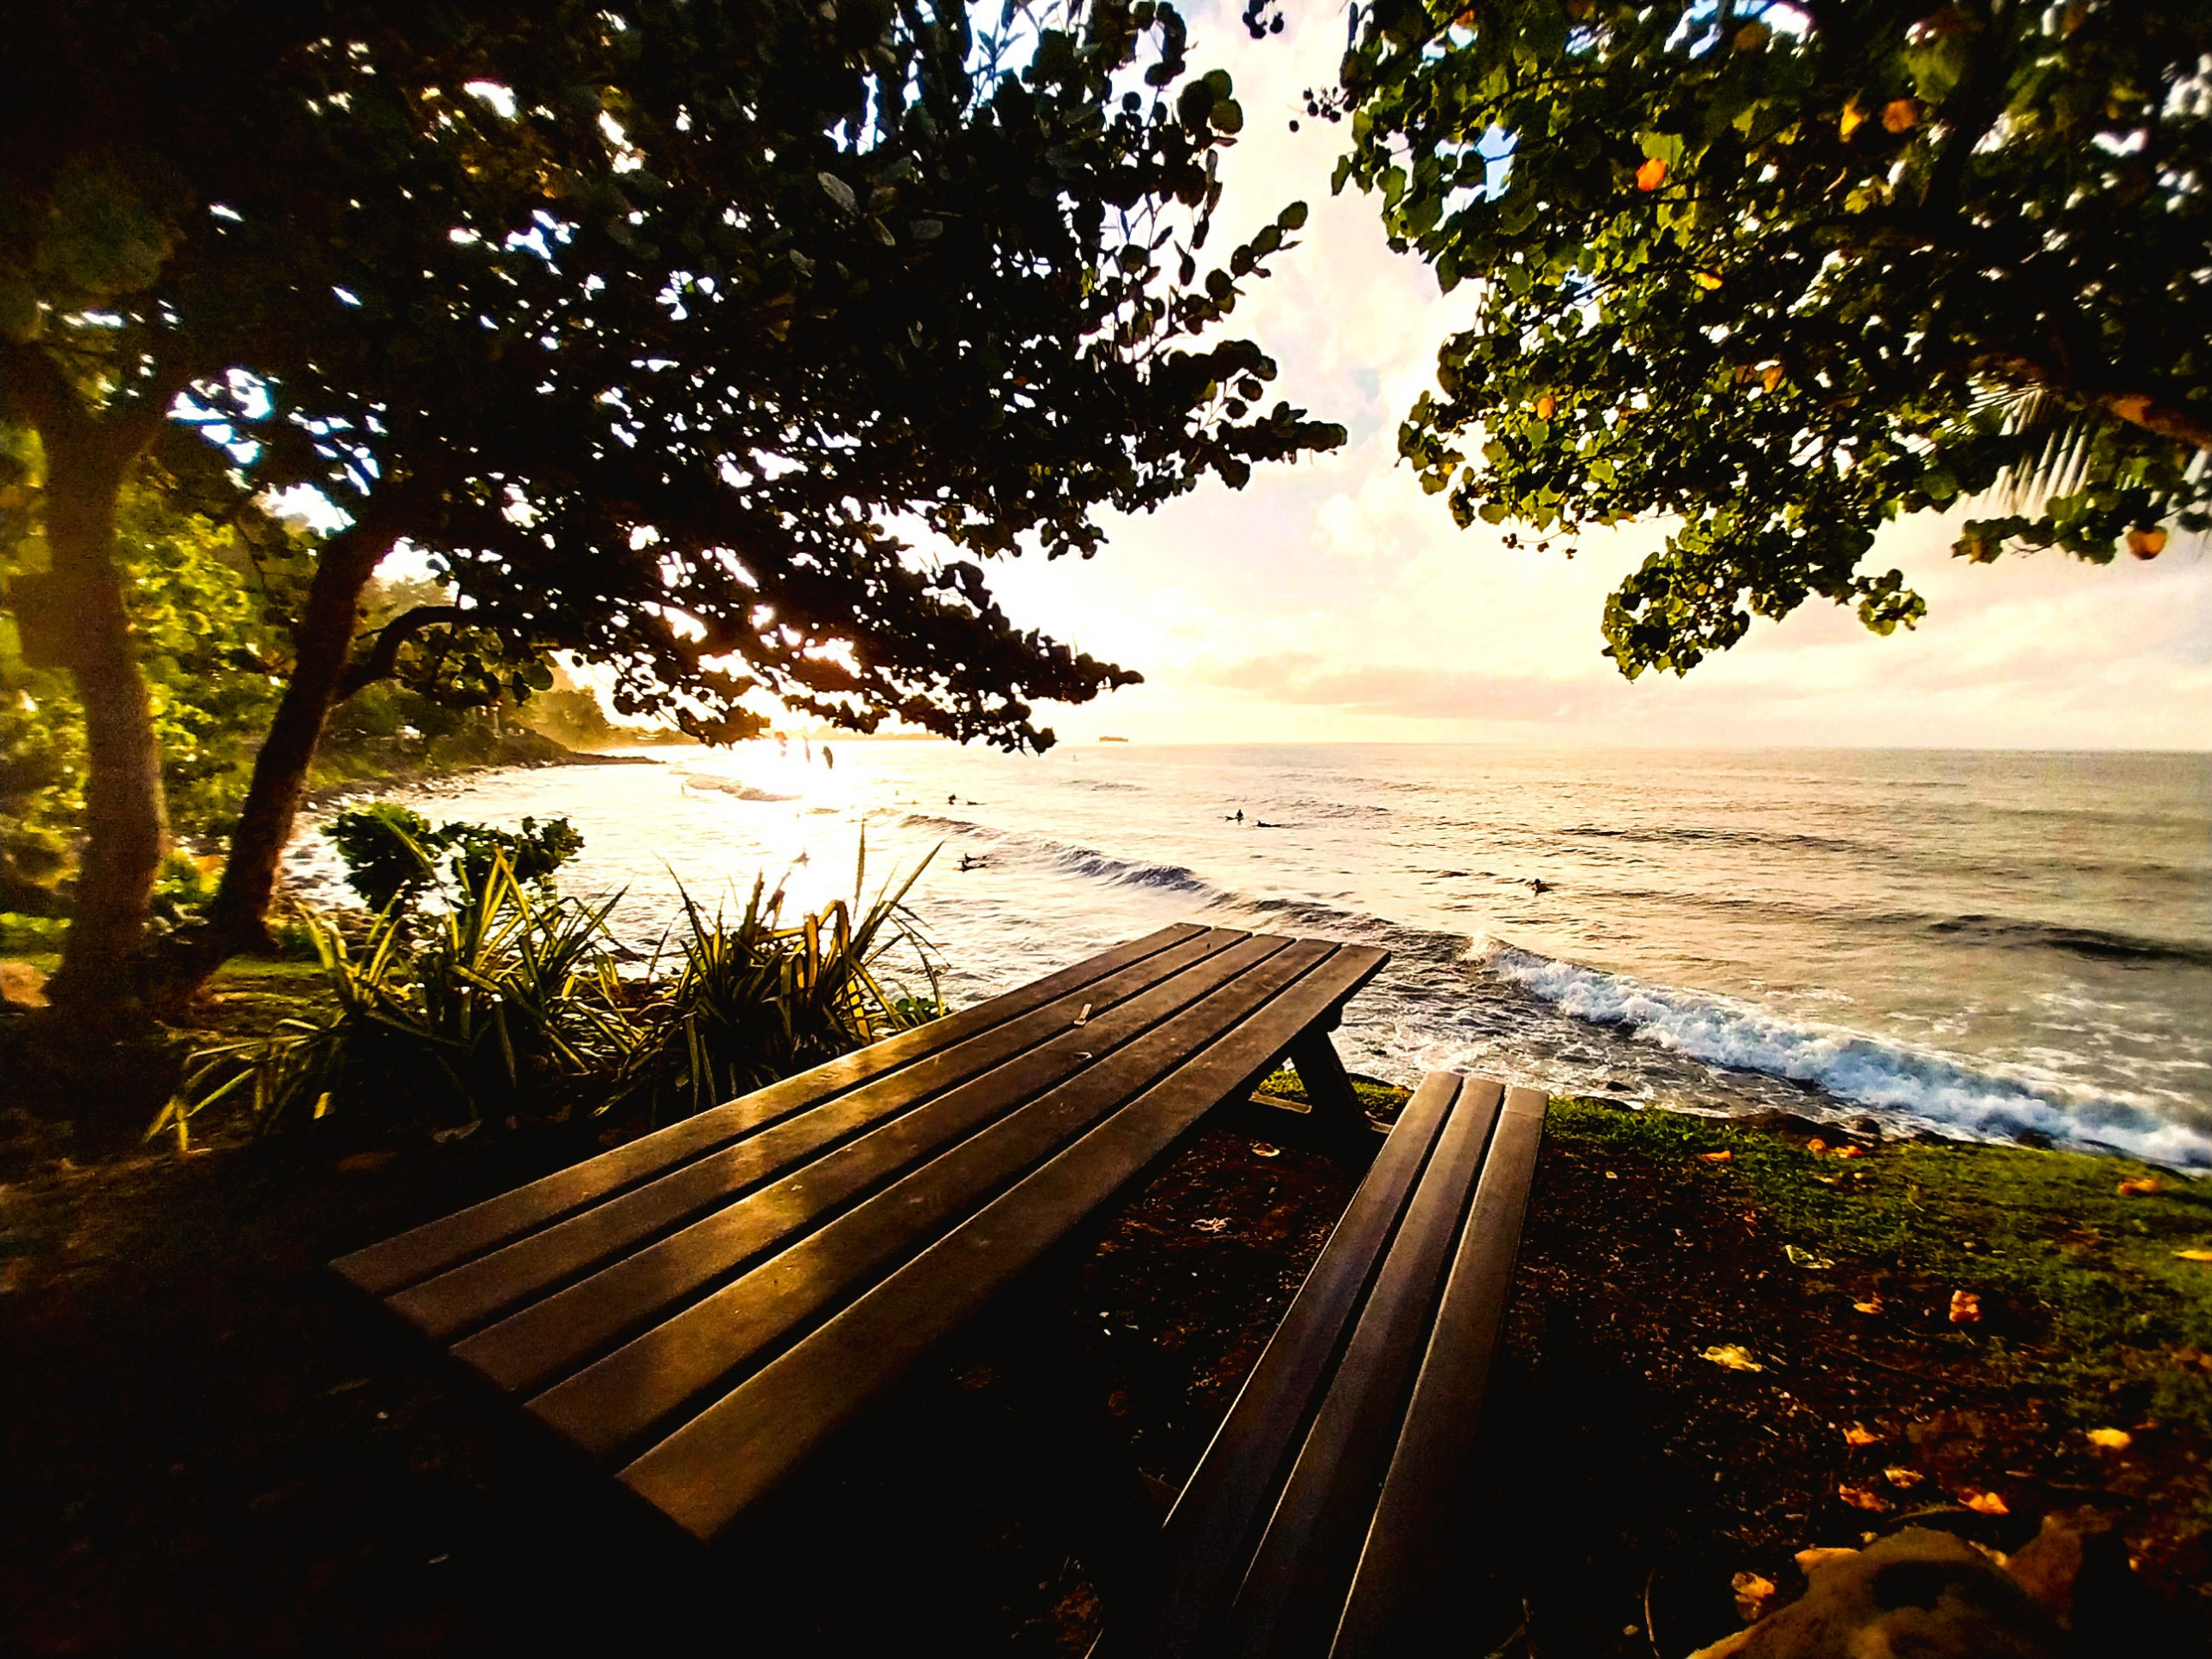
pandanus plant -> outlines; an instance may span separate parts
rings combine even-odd
[[[657,950],[639,973],[607,925],[620,893],[592,906],[518,879],[504,853],[457,878],[449,905],[433,914],[401,898],[385,906],[356,944],[333,917],[305,915],[331,996],[325,1008],[285,1018],[266,1036],[207,1046],[194,1053],[181,1088],[149,1130],[188,1141],[194,1119],[219,1104],[244,1107],[257,1131],[333,1116],[432,1124],[443,1135],[469,1132],[482,1123],[610,1116],[652,1123],[698,1110],[935,1016],[940,1011],[931,953],[905,901],[923,866],[868,901],[863,844],[853,896],[786,923],[785,892],[760,880],[734,918],[683,893],[682,938]],[[884,976],[884,957],[897,950],[911,955],[927,986],[923,996]]]

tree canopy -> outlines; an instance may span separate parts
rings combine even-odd
[[[2212,358],[2202,283],[2212,263],[2212,16],[2203,7],[2117,0],[1625,4],[1600,0],[1379,0],[1360,10],[1339,86],[1312,98],[1317,111],[1351,121],[1351,146],[1336,176],[1378,195],[1392,244],[1427,261],[1445,290],[1469,293],[1470,325],[1441,343],[1435,392],[1419,398],[1401,430],[1400,450],[1461,523],[1515,521],[1570,537],[1586,525],[1662,518],[1675,527],[1606,607],[1606,648],[1625,673],[1688,667],[1815,595],[1850,605],[1883,633],[1925,613],[1899,572],[1861,569],[1879,526],[1904,514],[1971,505],[1955,551],[1975,561],[2049,546],[2094,562],[2159,551],[2171,524],[2201,532],[2212,504]]]
[[[1191,72],[1180,16],[1151,0],[1012,5],[987,24],[957,0],[645,0],[628,7],[485,3],[425,11],[336,0],[166,4],[64,0],[22,20],[0,93],[0,418],[39,435],[52,569],[10,582],[18,620],[65,620],[50,648],[87,700],[89,887],[124,935],[162,834],[157,768],[115,589],[111,504],[173,413],[230,448],[244,496],[315,486],[351,518],[322,545],[294,628],[294,667],[258,763],[218,910],[257,926],[315,739],[334,700],[463,629],[461,669],[532,690],[555,647],[613,668],[619,709],[666,714],[709,738],[757,730],[748,693],[863,730],[894,716],[952,736],[1042,747],[1035,700],[1081,701],[1134,676],[1018,626],[993,601],[982,561],[1026,548],[1089,556],[1101,544],[1098,510],[1146,511],[1211,475],[1240,486],[1255,463],[1339,442],[1342,431],[1266,395],[1274,365],[1255,343],[1218,335],[1243,288],[1304,222],[1298,203],[1210,270],[1199,264],[1219,191],[1218,157],[1243,120],[1226,75]],[[360,597],[378,561],[404,542],[455,590],[356,645]]]

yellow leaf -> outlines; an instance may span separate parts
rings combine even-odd
[[[1827,1141],[1817,1137],[1808,1141],[1808,1151],[1816,1154],[1824,1153],[1828,1150]]]
[[[1738,1344],[1710,1346],[1701,1351],[1700,1357],[1722,1367],[1734,1370],[1751,1372],[1764,1371],[1764,1367],[1752,1357],[1749,1351]]]
[[[1874,1444],[1879,1437],[1862,1425],[1855,1423],[1844,1432],[1844,1437],[1849,1446],[1862,1446]]]
[[[1845,1503],[1861,1510],[1878,1512],[1886,1510],[1889,1506],[1886,1501],[1878,1494],[1867,1488],[1851,1485],[1842,1485],[1838,1488],[1838,1496]]]
[[[2010,1514],[2009,1506],[2002,1497],[1997,1493],[1986,1491],[1972,1494],[1962,1498],[1963,1506],[1980,1514],[1999,1516]]]
[[[2212,1249],[2187,1249],[2173,1251],[2173,1255],[2177,1259],[2195,1262],[2212,1262]]]
[[[1853,1306],[1854,1310],[1865,1314],[1873,1315],[1880,1313],[1883,1310],[1883,1304],[1879,1297],[1876,1296],[1872,1300],[1863,1301],[1853,1301]]]
[[[1655,157],[1645,160],[1635,176],[1638,189],[1647,193],[1657,190],[1666,180],[1669,168],[1668,164],[1663,159]]]
[[[2126,538],[2127,546],[2132,555],[2139,560],[2151,560],[2164,550],[2168,538],[2166,530],[2157,526],[2145,526],[2131,530]]]
[[[1777,1592],[1777,1586],[1772,1581],[1756,1573],[1746,1570],[1732,1574],[1731,1584],[1738,1616],[1747,1624],[1754,1622],[1764,1613],[1767,1604]]]
[[[1726,1149],[1697,1155],[1700,1160],[1716,1163],[1731,1161],[1733,1154]]]
[[[1955,1291],[1950,1300],[1948,1313],[1949,1321],[1955,1325],[1966,1325],[1978,1322],[1982,1315],[1978,1294],[1968,1291]]]
[[[1782,364],[1777,363],[1766,366],[1762,374],[1762,385],[1765,391],[1771,392],[1780,385],[1785,378],[1785,372]]]
[[[2158,1178],[2145,1177],[2121,1180],[2117,1185],[2117,1195],[2123,1198],[2149,1195],[2161,1191],[2163,1184]]]
[[[1910,98],[1899,98],[1885,105],[1882,115],[1882,124],[1885,130],[1892,134],[1901,134],[1910,130],[1917,124],[1917,107]]]
[[[1837,1155],[1841,1159],[1847,1160],[1859,1159],[1867,1155],[1864,1148],[1856,1146],[1847,1145],[1839,1148]]]
[[[1893,1465],[1885,1469],[1885,1475],[1891,1484],[1903,1490],[1908,1490],[1922,1482],[1924,1477],[1921,1472],[1906,1466]]]
[[[1847,102],[1841,113],[1839,124],[1840,137],[1847,142],[1858,128],[1867,119],[1854,99]]]
[[[1548,422],[1552,417],[1556,407],[1555,398],[1548,393],[1539,397],[1535,402],[1535,411],[1538,420]]]
[[[2110,1427],[2102,1427],[2087,1431],[2087,1436],[2092,1444],[2104,1449],[2117,1450],[2126,1449],[2132,1443],[2132,1434],[2125,1430]]]
[[[1694,280],[1699,287],[1708,291],[1716,289],[1723,285],[1723,278],[1719,273],[1712,271],[1700,271],[1694,274]]]

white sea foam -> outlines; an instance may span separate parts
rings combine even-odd
[[[1885,1040],[1839,1027],[1794,1020],[1736,999],[1655,984],[1502,945],[1491,945],[1484,965],[1573,1018],[1624,1029],[1629,1036],[1710,1065],[1758,1072],[1816,1086],[1832,1097],[1916,1127],[1995,1141],[2032,1135],[2085,1149],[2114,1150],[2176,1168],[2212,1168],[2212,1135],[2163,1114],[2152,1103],[2094,1093],[2036,1077],[1974,1066],[1939,1051]]]

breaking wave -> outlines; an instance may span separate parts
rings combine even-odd
[[[1973,1066],[1940,1052],[1881,1039],[1841,1027],[1799,1021],[1732,998],[1649,983],[1497,944],[1483,964],[1574,1020],[1620,1029],[1629,1036],[1714,1067],[1757,1072],[1815,1087],[1837,1100],[1941,1133],[1985,1140],[2043,1140],[2082,1149],[2121,1153],[2177,1168],[2212,1168],[2212,1125],[2179,1122],[2146,1104]]]

